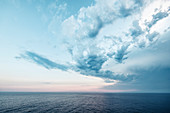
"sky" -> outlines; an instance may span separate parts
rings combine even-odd
[[[31,92],[140,92],[163,93],[170,93],[170,0],[0,0],[0,84],[0,91]]]

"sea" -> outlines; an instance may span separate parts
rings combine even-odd
[[[55,93],[49,92],[51,93],[39,92],[0,92],[0,113],[25,113],[29,112],[34,113],[170,113],[170,93]]]

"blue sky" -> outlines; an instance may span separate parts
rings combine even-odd
[[[170,92],[170,39],[170,1],[166,0],[47,0],[0,0],[0,40],[0,49],[1,53],[0,62],[0,91],[65,91],[88,92]]]

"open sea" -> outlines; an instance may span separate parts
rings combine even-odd
[[[38,113],[170,113],[170,94],[166,93],[30,93],[22,92],[18,93],[10,92],[0,92],[0,113],[25,113],[29,112]]]

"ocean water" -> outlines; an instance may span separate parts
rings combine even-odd
[[[0,113],[24,113],[28,112],[39,113],[170,113],[170,94],[146,93],[93,93],[9,93],[1,92],[0,95]]]

